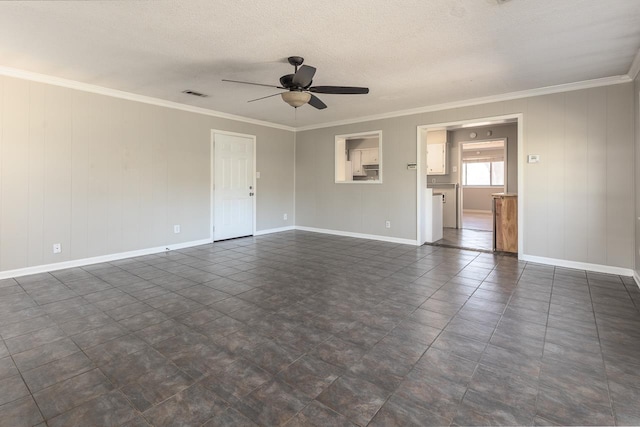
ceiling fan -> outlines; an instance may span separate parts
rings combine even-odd
[[[304,58],[297,56],[292,56],[288,58],[288,62],[295,67],[294,74],[287,74],[279,78],[281,86],[225,79],[222,81],[229,82],[254,85],[286,90],[286,91],[247,101],[252,102],[275,96],[280,95],[284,101],[293,107],[297,108],[307,103],[317,109],[324,109],[328,106],[316,96],[312,93],[331,94],[368,94],[370,89],[363,87],[331,86],[311,86],[313,77],[316,71],[314,67],[303,65]]]

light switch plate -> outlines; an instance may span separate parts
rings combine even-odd
[[[527,162],[530,163],[538,163],[540,160],[540,155],[528,155],[527,158]]]

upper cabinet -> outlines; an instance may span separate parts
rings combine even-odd
[[[374,165],[379,163],[378,154],[379,151],[378,148],[370,148],[368,149],[361,149],[361,161],[362,165]]]
[[[439,130],[437,131],[428,131],[427,134],[426,155],[427,171],[427,175],[444,175],[448,174],[448,151],[447,130]]]

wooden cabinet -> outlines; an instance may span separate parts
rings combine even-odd
[[[439,143],[428,143],[427,146],[426,160],[427,166],[427,175],[444,175],[448,173],[447,162],[447,142],[443,142]]]
[[[518,249],[518,224],[517,195],[506,193],[496,193],[492,195],[493,199],[494,229],[494,251],[499,251],[517,253]]]

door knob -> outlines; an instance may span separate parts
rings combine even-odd
[[[249,196],[253,196],[254,194],[255,193],[251,192],[250,191]]]

